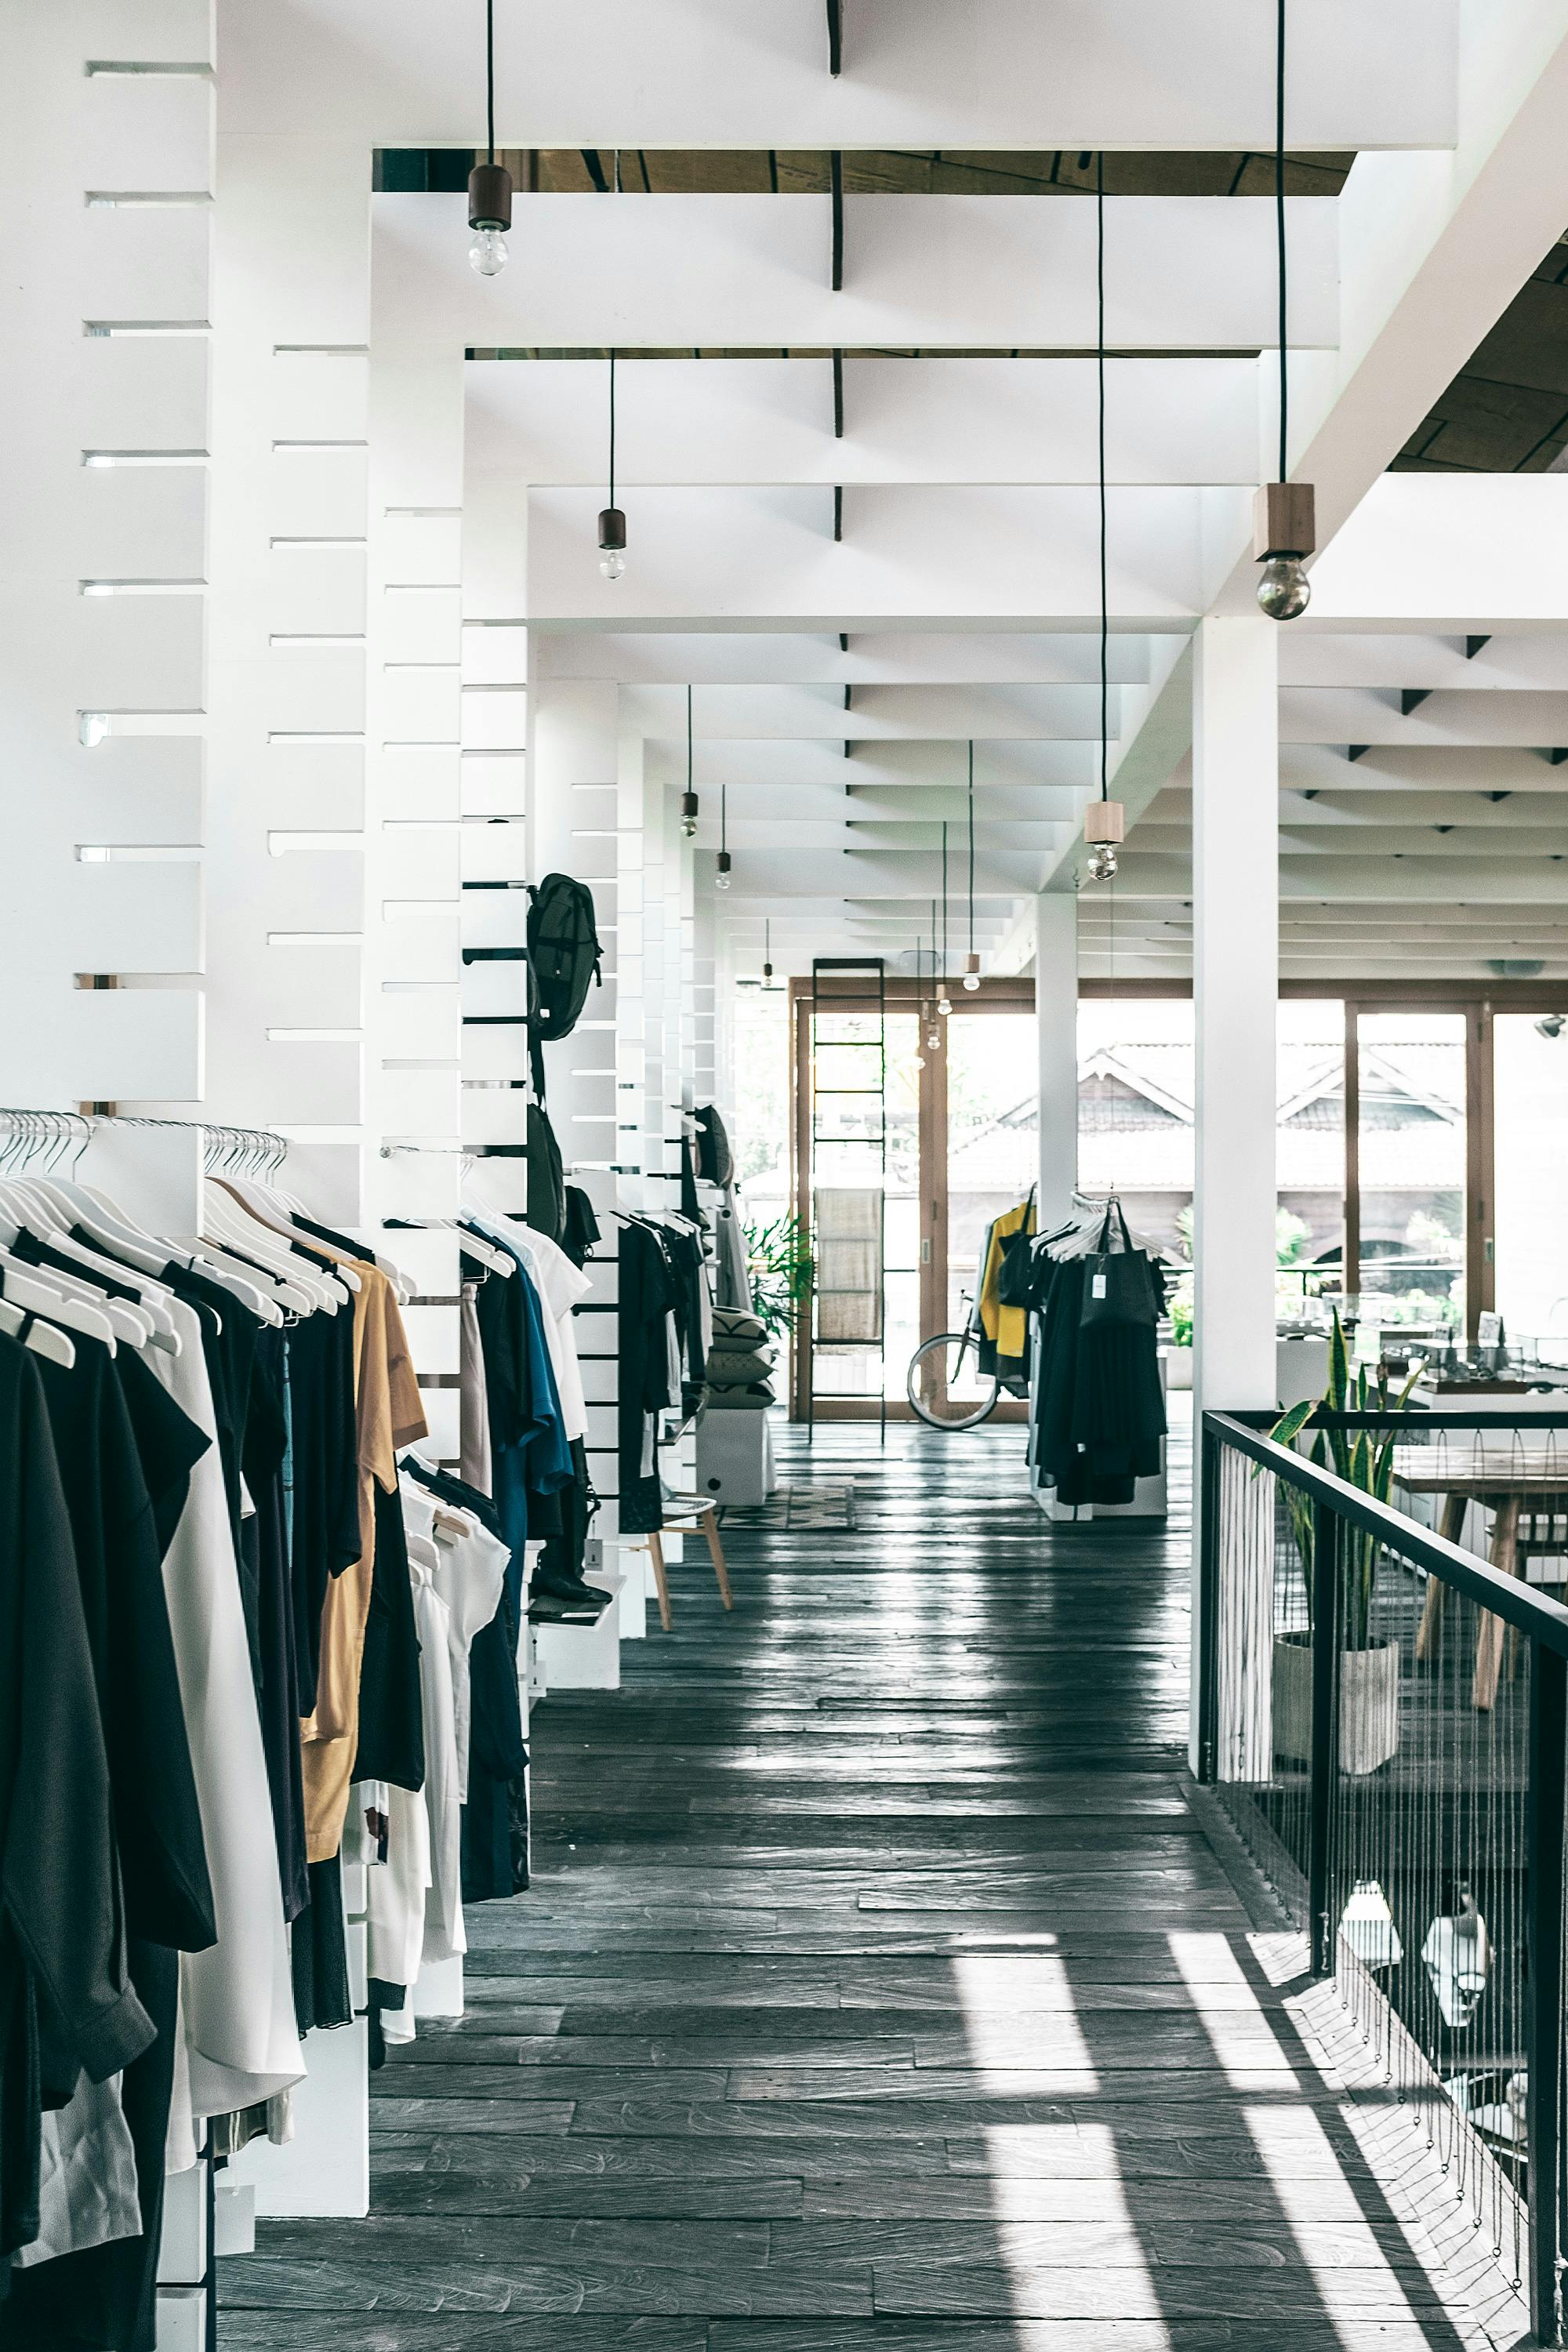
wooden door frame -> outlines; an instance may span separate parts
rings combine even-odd
[[[927,1054],[923,1045],[917,1118],[920,1192],[917,1237],[921,1337],[928,1337],[946,1328],[948,1200],[947,1168],[947,1054]],[[792,1192],[796,1218],[804,1231],[810,1232],[812,1015],[842,993],[846,1010],[865,1011],[864,982],[836,991],[823,974],[814,993],[811,979],[793,978],[789,983]],[[941,1024],[978,1014],[1035,1013],[1034,978],[984,979],[977,992],[964,992],[955,981],[948,989],[953,1011]],[[790,1352],[790,1415],[793,1422],[805,1421],[815,1368],[810,1310],[797,1316]],[[884,997],[889,1013],[917,1013],[933,1003],[933,982],[900,975],[888,975]],[[817,1400],[814,1416],[822,1421],[879,1419],[877,1400]],[[887,1401],[889,1419],[913,1420],[912,1409],[900,1398]],[[995,1418],[1021,1419],[1024,1407],[999,1403]]]

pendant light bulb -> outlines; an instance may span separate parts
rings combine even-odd
[[[498,276],[505,268],[508,258],[508,250],[503,232],[493,226],[487,226],[478,228],[468,249],[468,260],[475,272],[487,278]]]
[[[977,951],[972,949],[966,954],[963,985],[965,991],[971,992],[977,992],[980,986],[980,960]]]
[[[952,1014],[952,1006],[944,990],[942,995],[939,998],[936,1010],[939,1016],[944,1019]]]
[[[689,840],[694,838],[698,830],[699,799],[695,792],[688,791],[681,797],[681,831],[684,837]]]
[[[607,580],[614,581],[625,576],[626,567],[626,530],[625,513],[612,505],[600,511],[598,521],[599,566],[601,573]]]
[[[504,235],[511,226],[513,185],[510,171],[495,160],[495,90],[494,0],[485,0],[485,44],[487,138],[486,159],[474,164],[468,182],[468,224],[474,236],[468,250],[469,264],[481,277],[494,278],[505,268],[509,256]]]
[[[1300,556],[1293,553],[1271,554],[1263,563],[1257,593],[1260,610],[1279,623],[1297,618],[1306,610],[1310,599],[1310,585]]]
[[[728,891],[731,887],[731,859],[729,852],[721,848],[717,855],[715,880],[715,888],[721,891]]]
[[[1102,843],[1095,845],[1089,861],[1087,871],[1089,879],[1098,882],[1114,880],[1118,871],[1118,863],[1114,845],[1109,843]]]
[[[942,1042],[942,1034],[939,1029],[933,1027],[927,1035],[927,1049],[933,1054],[940,1052]]]

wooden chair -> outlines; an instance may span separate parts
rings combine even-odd
[[[665,1498],[665,1513],[658,1530],[648,1532],[644,1540],[651,1557],[661,1626],[666,1632],[672,1629],[672,1613],[662,1538],[668,1534],[703,1534],[708,1546],[723,1609],[732,1611],[733,1603],[725,1559],[718,1530],[716,1502],[710,1497],[672,1494]]]

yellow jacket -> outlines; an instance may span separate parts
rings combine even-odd
[[[979,1309],[982,1328],[986,1338],[994,1343],[999,1356],[1022,1358],[1026,1352],[1026,1312],[1022,1308],[1002,1305],[997,1293],[1004,1240],[1025,1226],[1032,1235],[1037,1229],[1033,1201],[1020,1203],[999,1217],[992,1227],[982,1279]]]

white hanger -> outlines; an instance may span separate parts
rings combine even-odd
[[[0,1290],[11,1304],[102,1342],[113,1355],[117,1345],[115,1328],[102,1310],[47,1288],[37,1276],[37,1269],[18,1265],[0,1253]]]
[[[204,1221],[214,1239],[228,1241],[240,1254],[253,1257],[268,1271],[316,1295],[318,1305],[335,1312],[349,1296],[337,1268],[330,1273],[294,1255],[275,1226],[249,1209],[237,1204],[225,1180],[214,1180],[205,1192]]]
[[[308,1248],[317,1246],[309,1236],[302,1235],[268,1196],[253,1186],[240,1184],[233,1177],[226,1175],[214,1178],[211,1192],[226,1193],[230,1198],[215,1230],[226,1231],[237,1243],[239,1231],[259,1230],[271,1237],[274,1252],[280,1248],[291,1271],[298,1270],[300,1261],[294,1254],[294,1245],[303,1243]],[[334,1258],[330,1275],[312,1264],[309,1270],[319,1279],[340,1286],[340,1297],[343,1290],[359,1292],[362,1280],[351,1266]],[[258,1245],[256,1255],[267,1256]],[[236,1217],[241,1221],[238,1228],[233,1223]]]
[[[8,1270],[16,1268],[26,1279],[47,1286],[49,1295],[76,1302],[101,1315],[112,1334],[141,1349],[155,1335],[145,1309],[130,1303],[107,1297],[100,1287],[85,1278],[68,1275],[54,1267],[38,1267],[14,1255],[7,1245],[17,1239],[17,1228],[0,1220],[0,1261]],[[65,1248],[62,1238],[60,1255],[79,1255]]]
[[[14,1338],[20,1338],[23,1345],[33,1352],[47,1358],[68,1370],[74,1368],[76,1358],[74,1343],[67,1333],[49,1322],[34,1319],[30,1323],[23,1310],[7,1299],[0,1298],[0,1329]]]
[[[105,1297],[100,1283],[93,1276],[121,1283],[130,1270],[120,1257],[107,1255],[79,1243],[37,1180],[14,1181],[0,1186],[0,1212],[10,1216],[14,1223],[0,1228],[0,1239],[14,1242],[20,1228],[84,1267],[82,1276],[69,1276],[58,1268],[47,1268],[66,1295],[79,1296],[104,1312],[118,1333],[140,1348],[151,1340],[177,1354],[180,1342],[164,1302],[172,1296],[163,1286],[141,1278],[132,1286],[138,1294],[132,1301]]]
[[[237,1286],[242,1283],[258,1293],[265,1310],[277,1309],[276,1318],[268,1312],[267,1320],[283,1321],[285,1308],[297,1315],[310,1314],[321,1303],[319,1297],[290,1277],[287,1279],[264,1274],[258,1266],[230,1254],[218,1244],[204,1236],[192,1243],[192,1264],[197,1270],[210,1273],[215,1279],[226,1279]]]

